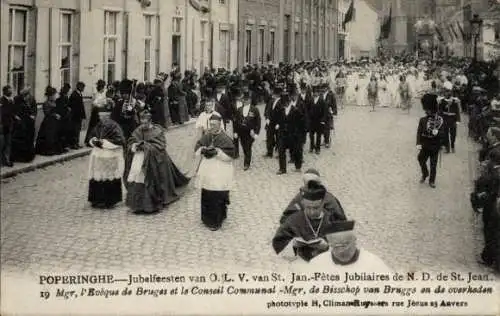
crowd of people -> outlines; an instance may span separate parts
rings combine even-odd
[[[388,60],[366,60],[336,63],[320,61],[273,65],[249,66],[234,71],[206,69],[200,78],[195,71],[186,71],[183,77],[176,65],[170,74],[161,73],[152,84],[129,80],[107,84],[100,79],[97,83],[84,144],[92,148],[89,165],[89,202],[96,208],[111,208],[122,200],[122,183],[126,189],[125,204],[136,213],[154,214],[180,198],[179,190],[191,181],[180,171],[167,153],[165,129],[172,124],[181,124],[196,116],[197,141],[195,147],[197,184],[201,192],[200,204],[202,222],[212,231],[220,229],[227,215],[234,170],[233,160],[239,158],[241,144],[245,172],[251,168],[254,141],[263,135],[266,143],[265,158],[278,158],[277,175],[287,174],[287,164],[293,164],[297,172],[302,172],[306,143],[309,154],[316,155],[333,146],[332,134],[339,109],[347,105],[368,106],[372,112],[379,107],[396,107],[409,112],[414,99],[419,98],[427,115],[419,120],[417,136],[418,161],[422,171],[421,183],[428,181],[431,188],[436,188],[436,169],[441,150],[451,154],[455,152],[457,129],[463,115],[469,116],[469,135],[484,146],[480,156],[483,166],[475,191],[471,196],[474,208],[483,210],[485,246],[482,256],[483,262],[498,269],[500,261],[500,205],[497,201],[500,185],[500,151],[500,98],[493,64],[474,62],[466,59],[426,60],[392,58]],[[83,101],[84,83],[79,82],[72,94],[70,85],[65,85],[58,94],[54,87],[47,87],[43,105],[44,119],[35,139],[36,103],[28,87],[14,97],[11,87],[5,86],[0,100],[3,138],[1,163],[11,167],[13,162],[33,160],[35,155],[56,155],[79,147],[82,122],[86,117]],[[287,207],[273,241],[274,251],[309,262],[331,249],[335,263],[348,265],[364,257],[374,261],[376,256],[357,248],[353,232],[354,222],[347,217],[339,201],[323,185],[317,170],[311,169],[304,172],[304,186]],[[265,103],[263,114],[256,106]],[[380,270],[389,269],[379,260]]]

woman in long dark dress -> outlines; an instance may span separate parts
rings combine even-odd
[[[46,88],[45,95],[47,99],[43,106],[44,117],[38,133],[36,145],[36,154],[48,156],[62,154],[63,152],[63,145],[60,140],[59,133],[61,115],[56,112],[56,100],[57,90],[50,86]]]
[[[14,112],[15,117],[12,138],[12,143],[11,160],[15,162],[25,162],[23,163],[31,162],[35,156],[35,123],[37,112],[37,105],[35,100],[31,94],[29,88],[25,88],[14,100],[15,105]]]
[[[65,152],[69,151],[71,144],[70,136],[72,132],[71,120],[70,119],[71,110],[69,106],[69,93],[71,90],[71,86],[68,84],[64,84],[60,91],[59,96],[56,100],[56,112],[60,115],[58,136],[61,143]]]
[[[127,188],[126,204],[136,213],[156,213],[168,205],[178,200],[181,196],[175,189],[188,184],[190,179],[183,175],[171,160],[166,150],[166,144],[165,129],[158,125],[152,124],[151,112],[147,109],[141,112],[140,118],[141,124],[132,134],[128,142],[124,177]]]
[[[95,95],[92,105],[92,108],[90,118],[87,129],[87,132],[85,138],[85,144],[90,147],[89,141],[90,139],[90,135],[94,128],[99,122],[99,117],[98,113],[101,108],[106,105],[106,84],[104,80],[98,80],[97,85],[96,83],[97,92]]]

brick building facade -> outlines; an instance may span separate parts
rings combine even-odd
[[[2,85],[11,84],[16,91],[29,84],[33,89],[37,100],[43,100],[44,88],[49,85],[59,88],[66,82],[74,87],[78,80],[87,83],[86,95],[92,93],[96,80],[103,79],[109,82],[125,78],[152,81],[158,72],[168,72],[175,61],[183,69],[195,69],[201,72],[205,66],[233,68],[237,66],[237,2],[226,0],[209,1],[179,0],[154,0],[150,1],[132,0],[1,0],[0,5],[0,19],[4,27],[0,27],[0,81]],[[225,43],[225,50],[220,49],[221,40]],[[207,10],[200,10],[200,6],[204,6]]]
[[[246,64],[260,64],[269,62],[276,63],[283,61],[288,62],[311,60],[318,58],[332,60],[336,60],[338,56],[337,38],[338,22],[338,0],[239,0],[238,18],[239,26],[238,63],[240,67]]]

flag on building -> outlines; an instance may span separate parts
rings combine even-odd
[[[345,15],[344,20],[342,25],[345,30],[345,28],[346,24],[352,21],[354,16],[354,0],[352,0],[348,9]]]
[[[450,24],[450,26],[455,37],[457,39],[459,38],[457,33],[453,24]]]
[[[459,21],[457,21],[457,24],[463,40],[465,41],[466,39],[466,35]]]
[[[392,7],[391,5],[389,15],[384,21],[381,26],[380,33],[380,38],[382,39],[388,39],[391,32],[392,18]]]
[[[440,29],[436,26],[435,29],[438,36],[439,41],[444,42],[444,38],[442,34]]]

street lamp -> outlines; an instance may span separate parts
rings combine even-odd
[[[474,41],[474,61],[477,61],[477,42],[481,33],[482,23],[483,25],[483,20],[479,18],[479,14],[474,14],[472,20],[470,20],[472,34]]]

